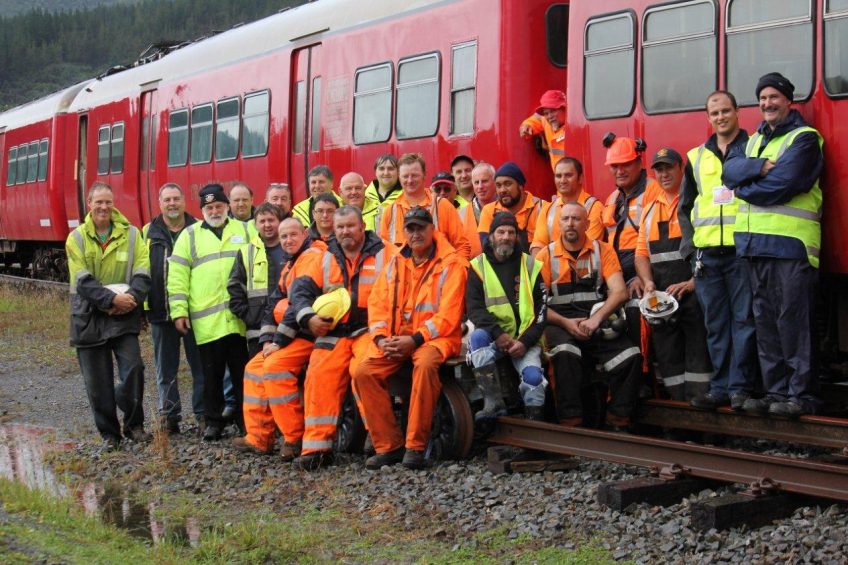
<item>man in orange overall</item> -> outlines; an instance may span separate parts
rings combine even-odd
[[[528,139],[535,135],[543,135],[550,158],[551,165],[554,169],[556,164],[565,154],[565,126],[566,94],[560,90],[548,90],[542,96],[534,114],[523,121],[520,127],[519,133],[523,138]]]

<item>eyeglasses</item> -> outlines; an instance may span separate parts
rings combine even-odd
[[[451,185],[443,184],[437,184],[439,185],[432,186],[431,189],[434,192],[438,193],[447,192],[451,192],[453,188]]]

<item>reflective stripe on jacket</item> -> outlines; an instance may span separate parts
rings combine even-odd
[[[230,273],[227,287],[229,298],[229,309],[246,324],[246,339],[257,339],[260,334],[260,327],[264,310],[269,292],[268,267],[268,259],[264,243],[258,234],[251,241],[246,248],[237,251],[237,258],[234,262]]]
[[[733,246],[737,207],[739,203],[735,197],[730,204],[714,204],[713,191],[716,187],[722,186],[722,161],[711,151],[707,149],[704,144],[689,151],[687,155],[688,162],[691,164],[697,192],[691,213],[691,219],[693,230],[693,244],[699,248],[726,246]]]
[[[480,254],[469,262],[483,283],[485,305],[488,311],[497,319],[501,329],[515,339],[523,334],[533,323],[535,319],[535,307],[533,297],[533,289],[537,284],[542,267],[541,263],[528,254],[522,254],[522,258],[519,277],[518,299],[519,323],[517,323],[512,306],[509,302],[505,291],[498,277],[485,254]]]
[[[548,148],[549,156],[552,169],[555,169],[556,163],[566,155],[565,142],[565,127],[561,126],[558,130],[554,130],[548,121],[538,114],[534,114],[522,122],[522,125],[529,125],[534,135],[543,134]]]
[[[462,257],[468,259],[471,255],[471,246],[466,234],[465,228],[454,205],[446,199],[433,196],[429,189],[425,189],[425,198],[419,205],[428,209],[431,213],[436,230],[443,234],[451,245]],[[393,204],[382,210],[378,234],[383,240],[393,244],[398,247],[402,247],[406,242],[403,226],[403,217],[412,207],[407,200],[405,194],[401,194]]]

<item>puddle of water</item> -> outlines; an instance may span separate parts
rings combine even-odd
[[[196,547],[199,543],[201,529],[198,521],[191,517],[181,521],[156,518],[157,505],[153,502],[147,505],[139,504],[131,491],[119,485],[95,482],[86,482],[73,489],[57,479],[56,475],[44,461],[45,454],[50,451],[67,450],[74,447],[75,443],[56,441],[56,429],[18,424],[0,425],[0,477],[21,483],[34,490],[38,489],[57,497],[72,497],[83,509],[87,515],[99,517],[103,522],[125,529],[132,535],[150,541],[155,545],[166,540]]]

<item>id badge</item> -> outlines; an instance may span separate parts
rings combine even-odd
[[[236,244],[242,244],[245,242],[243,237],[234,235],[230,239],[231,243]]]
[[[713,188],[713,204],[718,205],[723,205],[732,204],[734,200],[734,194],[732,190],[724,186],[718,186]]]

